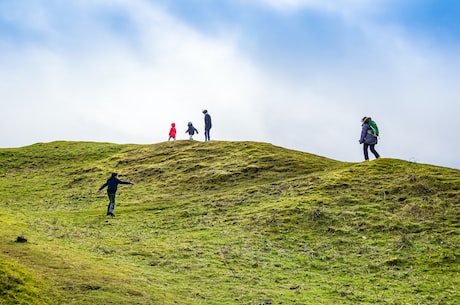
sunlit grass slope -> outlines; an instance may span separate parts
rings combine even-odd
[[[345,163],[264,143],[211,141],[206,143],[193,141],[176,141],[149,145],[118,145],[105,143],[64,142],[42,143],[15,149],[0,149],[0,304],[303,304],[458,304],[460,283],[459,234],[460,171],[391,159],[382,159],[366,163]],[[132,181],[136,185],[120,185],[114,219],[106,216],[107,197],[96,190],[116,170],[122,179]]]

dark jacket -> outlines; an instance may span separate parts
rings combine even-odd
[[[205,130],[210,130],[212,126],[211,120],[211,116],[207,113],[206,113],[204,118],[205,124]]]
[[[368,123],[367,122],[362,124],[362,128],[361,137],[359,143],[361,144],[363,143],[371,145],[376,144],[377,144],[378,140],[375,136],[371,134],[371,131]]]
[[[132,184],[132,183],[127,181],[123,181],[115,177],[112,177],[108,179],[107,182],[102,185],[99,189],[99,191],[103,189],[103,188],[107,186],[107,192],[113,192],[113,193],[117,191],[118,184]]]
[[[190,125],[189,123],[188,128],[186,132],[187,133],[190,135],[194,135],[196,131],[197,135],[198,134],[198,130],[191,124]]]

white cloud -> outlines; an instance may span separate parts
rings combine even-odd
[[[316,10],[339,15],[346,17],[350,17],[360,15],[363,17],[363,15],[378,11],[382,5],[388,5],[394,1],[388,0],[384,1],[380,0],[330,0],[326,1],[322,0],[252,0],[253,2],[269,6],[275,9],[288,12],[297,11],[297,10],[306,9]]]
[[[241,27],[238,32],[226,31],[205,35],[146,1],[98,1],[97,10],[104,10],[104,4],[123,13],[132,24],[132,33],[121,34],[97,20],[86,17],[83,28],[71,22],[65,24],[64,29],[53,27],[45,12],[34,24],[39,24],[44,41],[3,49],[0,61],[0,97],[3,117],[0,123],[1,146],[20,146],[42,141],[60,140],[105,141],[120,143],[153,143],[166,140],[171,121],[177,123],[179,139],[185,139],[186,122],[191,121],[202,132],[203,120],[202,109],[207,108],[213,118],[212,138],[227,140],[249,140],[264,141],[345,161],[358,161],[362,159],[361,147],[358,143],[361,116],[372,115],[383,131],[377,150],[384,156],[459,167],[454,130],[460,130],[457,118],[460,113],[457,102],[460,64],[455,54],[447,54],[409,37],[397,26],[381,26],[369,20],[352,19],[356,36],[344,51],[343,58],[329,62],[322,59],[310,60],[306,71],[289,76],[290,66],[284,73],[275,73],[273,67],[255,62],[240,49],[241,35],[247,35]],[[270,1],[269,5],[294,7],[309,5],[322,7],[322,1]],[[90,16],[96,12],[91,1],[79,1],[79,15]],[[367,1],[336,1],[329,4],[339,11],[348,4],[368,5]]]
[[[53,140],[53,137],[64,138],[69,135],[69,131],[58,127],[64,122],[84,120],[85,126],[73,125],[71,134],[80,140],[84,137],[90,125],[94,125],[94,133],[90,134],[91,140],[102,140],[111,139],[115,142],[156,142],[165,139],[171,121],[176,121],[179,130],[184,129],[188,121],[193,121],[198,128],[202,123],[201,109],[208,108],[215,118],[214,130],[221,138],[236,139],[235,133],[239,132],[239,136],[255,139],[264,132],[252,99],[260,94],[261,87],[258,73],[251,64],[239,55],[230,36],[212,40],[187,27],[154,7],[144,5],[143,1],[129,2],[125,8],[139,24],[139,45],[134,48],[119,43],[115,33],[105,30],[96,22],[93,26],[100,40],[98,45],[82,46],[81,53],[60,46],[56,49],[50,46],[23,49],[15,54],[9,54],[8,61],[15,63],[0,72],[3,86],[9,87],[2,99],[9,104],[5,112],[16,116],[19,108],[22,115],[12,121],[6,120],[1,123],[19,135],[6,145],[23,145],[29,142]],[[249,132],[238,120],[254,123]],[[110,130],[118,135],[100,134],[99,130]],[[56,125],[56,131],[49,134],[48,124]],[[96,39],[88,37],[94,44]]]

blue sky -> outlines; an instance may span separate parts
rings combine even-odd
[[[0,147],[17,147],[54,140],[97,141],[120,143],[156,143],[166,140],[171,121],[177,123],[179,139],[184,139],[187,122],[192,121],[200,131],[203,127],[202,109],[207,108],[213,119],[212,139],[262,141],[343,161],[360,161],[363,157],[358,141],[362,116],[372,116],[378,123],[382,132],[377,149],[383,156],[456,168],[460,168],[458,149],[460,78],[460,1],[448,0],[109,0],[19,0],[0,0],[0,100],[2,104],[2,119],[0,123]]]

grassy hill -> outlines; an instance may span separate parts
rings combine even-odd
[[[345,163],[264,143],[211,141],[206,143],[193,141],[176,141],[149,145],[118,145],[107,143],[64,142],[42,143],[15,149],[0,149],[0,304],[313,304],[457,304],[460,297],[460,240],[459,235],[460,171],[451,169],[390,159],[382,159],[366,163]],[[117,194],[116,218],[105,216],[107,201],[106,194],[96,190],[116,170],[122,179],[132,181],[136,185],[121,185]]]

